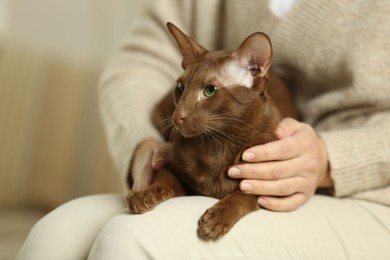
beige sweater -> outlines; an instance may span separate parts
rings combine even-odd
[[[145,137],[159,137],[150,120],[151,110],[156,102],[173,87],[173,82],[181,72],[181,56],[164,24],[169,20],[211,50],[220,49],[236,49],[245,37],[256,31],[266,32],[272,39],[274,50],[273,66],[287,81],[293,92],[303,120],[313,126],[326,142],[330,158],[331,174],[335,184],[335,197],[355,197],[390,205],[390,1],[297,0],[289,12],[280,19],[271,12],[267,1],[203,0],[190,1],[176,0],[154,1],[149,10],[124,42],[123,46],[106,69],[99,89],[102,115],[108,137],[109,148],[115,163],[122,175],[126,176],[131,156],[136,144]]]

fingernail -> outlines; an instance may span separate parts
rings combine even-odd
[[[236,167],[233,167],[229,169],[228,174],[230,177],[239,177],[241,175],[241,171],[240,169]]]
[[[255,154],[252,152],[244,152],[242,156],[242,159],[245,161],[250,161],[254,159],[255,158]]]
[[[263,198],[259,198],[257,202],[258,202],[259,205],[263,206],[267,206],[268,205],[268,201],[267,200]]]
[[[161,157],[158,158],[157,158],[152,162],[152,166],[154,169],[158,169],[162,168],[165,162],[165,159]]]
[[[248,192],[253,190],[253,188],[252,184],[246,182],[242,182],[240,187],[242,191],[246,191]]]
[[[278,138],[282,138],[284,135],[284,129],[281,127],[277,127],[276,132],[275,130],[275,134],[276,134]]]

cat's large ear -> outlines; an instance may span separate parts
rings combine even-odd
[[[173,24],[168,22],[167,27],[169,31],[172,35],[176,41],[180,49],[183,56],[182,65],[183,69],[185,69],[187,65],[193,61],[195,57],[199,56],[208,51],[189,36],[185,34]]]
[[[239,48],[233,53],[234,57],[238,60],[240,65],[247,69],[249,69],[251,74],[254,78],[260,76],[258,77],[263,77],[268,71],[271,65],[272,59],[272,47],[271,42],[269,38],[266,34],[260,32],[256,32],[246,38]]]

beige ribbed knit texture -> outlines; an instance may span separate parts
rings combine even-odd
[[[151,9],[124,43],[123,47],[106,70],[101,83],[100,92],[102,112],[109,141],[111,153],[121,174],[125,177],[132,152],[136,144],[145,137],[158,136],[148,119],[153,106],[173,84],[174,80],[181,72],[180,66],[181,58],[176,46],[165,28],[165,22],[171,21],[198,40],[204,46],[211,49],[236,49],[246,36],[256,31],[263,31],[270,35],[274,49],[274,66],[286,79],[293,92],[303,119],[314,127],[325,141],[328,147],[336,196],[353,196],[367,199],[390,205],[390,196],[382,197],[390,193],[390,84],[389,80],[390,56],[390,1],[360,1],[298,0],[284,18],[279,18],[270,11],[267,1],[187,1],[155,1]]]

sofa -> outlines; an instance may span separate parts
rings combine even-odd
[[[23,243],[31,227],[45,214],[59,205],[74,198],[92,194],[102,193],[123,192],[125,188],[116,172],[106,148],[104,132],[100,121],[96,86],[100,71],[99,66],[65,56],[51,54],[22,43],[2,40],[0,44],[0,259],[13,259]]]

